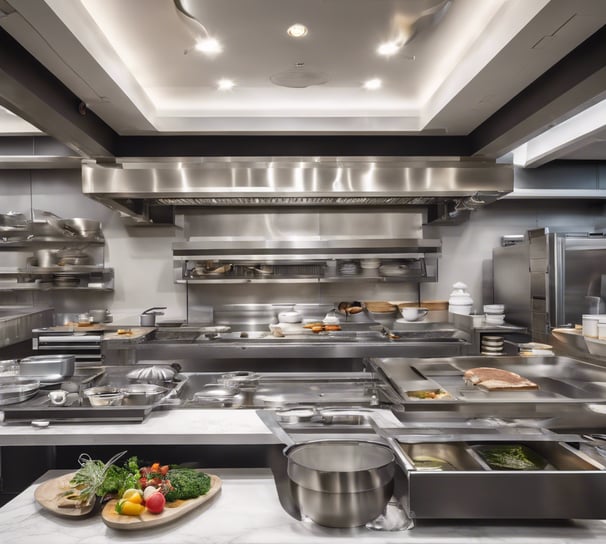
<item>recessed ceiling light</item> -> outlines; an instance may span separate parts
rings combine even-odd
[[[382,83],[381,79],[377,78],[373,78],[364,82],[363,87],[368,90],[377,90],[381,88],[382,87]]]
[[[299,23],[292,24],[287,30],[288,35],[294,38],[300,38],[306,36],[308,32],[308,28],[304,25]]]
[[[398,42],[394,41],[389,41],[387,42],[381,43],[377,49],[377,54],[384,56],[391,56],[399,52],[401,46]]]
[[[233,80],[229,79],[222,79],[218,81],[218,89],[224,91],[231,90],[235,86],[235,82]]]
[[[221,53],[223,49],[221,44],[216,39],[211,37],[206,38],[201,40],[196,43],[195,49],[207,55],[215,55]]]

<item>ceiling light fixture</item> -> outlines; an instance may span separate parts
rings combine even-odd
[[[292,25],[287,29],[287,33],[290,37],[297,38],[305,37],[308,33],[308,29],[304,24],[296,23]]]
[[[173,0],[178,14],[186,24],[190,31],[194,36],[196,40],[193,49],[201,52],[209,56],[217,55],[223,51],[223,47],[217,39],[211,36],[205,26],[184,7],[181,0]],[[192,48],[184,50],[184,54],[188,54]]]
[[[197,41],[195,45],[195,49],[207,55],[215,55],[221,53],[223,49],[219,41],[211,37],[207,37],[203,39],[198,41]]]
[[[381,88],[382,87],[382,83],[381,79],[377,78],[373,78],[364,82],[363,87],[367,90],[377,90]]]
[[[218,89],[222,91],[226,91],[231,90],[235,86],[235,82],[233,80],[229,79],[222,79],[218,81],[217,86],[218,84]]]
[[[376,50],[377,54],[387,57],[397,54],[403,46],[409,43],[419,32],[427,30],[437,24],[443,17],[452,4],[452,0],[441,0],[440,2],[429,8],[417,13],[397,13],[392,20],[391,39],[380,44]]]
[[[403,44],[398,42],[394,40],[395,41],[390,41],[382,43],[377,49],[377,53],[382,56],[386,56],[387,57],[392,56],[399,52]]]

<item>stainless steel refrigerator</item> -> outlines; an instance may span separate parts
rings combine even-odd
[[[493,249],[493,271],[494,303],[504,303],[507,322],[528,327],[535,341],[547,341],[551,328],[567,324],[580,324],[584,313],[606,313],[606,236],[601,233],[576,233],[550,232],[549,228],[530,230],[524,242],[505,247]]]

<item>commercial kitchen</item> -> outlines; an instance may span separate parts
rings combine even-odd
[[[64,541],[123,542],[141,539],[168,542],[320,543],[333,541],[447,543],[606,541],[606,4],[601,0],[231,0],[0,0],[0,531],[14,542]],[[156,463],[209,476],[207,490],[153,513],[142,490],[136,516],[121,513],[125,496],[100,493],[108,467],[94,489],[104,496],[74,504],[73,474],[96,460],[118,470],[134,455],[142,468]]]

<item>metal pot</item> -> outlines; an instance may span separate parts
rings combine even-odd
[[[87,389],[83,391],[84,398],[87,398],[91,405],[95,407],[106,406],[118,406],[122,404],[124,397],[124,393],[119,390],[118,388],[110,386],[100,386]]]
[[[238,388],[217,384],[207,384],[202,387],[202,389],[194,394],[193,399],[194,402],[203,406],[215,408],[236,408],[242,405],[242,399]]]
[[[140,316],[140,326],[145,327],[156,327],[156,315],[164,315],[163,313],[155,310],[165,310],[167,307],[153,307],[144,311]]]
[[[38,267],[45,268],[49,268],[57,265],[58,259],[58,251],[50,249],[40,249],[35,252],[34,258]]]
[[[154,404],[162,399],[168,392],[168,388],[153,384],[143,384],[132,384],[127,387],[121,388],[121,391],[124,395],[123,404],[128,405],[147,405]]]
[[[180,369],[179,365],[175,364],[173,365],[157,365],[146,367],[138,368],[131,371],[127,374],[127,378],[132,382],[139,383],[161,385],[172,383]]]
[[[395,466],[394,454],[388,446],[374,442],[350,440],[327,440],[310,442],[288,446],[284,452],[288,459],[287,471],[292,497],[301,514],[324,526],[341,528],[361,526],[376,518],[383,512],[393,493]]]

